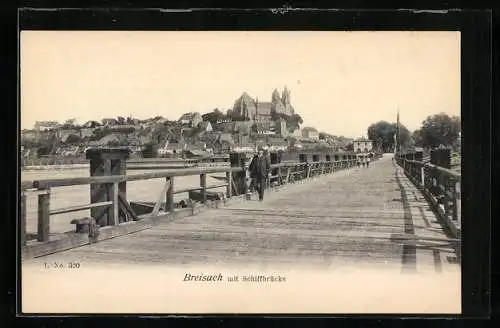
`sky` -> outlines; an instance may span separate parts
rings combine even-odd
[[[395,122],[398,108],[402,124],[412,131],[420,127],[427,116],[443,112],[449,115],[460,115],[460,32],[360,32],[317,32],[295,31],[286,32],[158,31],[22,31],[20,40],[21,128],[32,128],[37,120],[54,120],[62,122],[73,117],[80,123],[109,117],[126,116],[145,118],[159,115],[175,121],[185,112],[196,111],[202,114],[217,108],[226,110],[233,107],[235,100],[245,91],[260,101],[270,101],[274,89],[282,91],[285,85],[291,92],[291,103],[304,121],[303,127],[312,126],[320,131],[354,138],[366,136],[368,125],[383,120]]]

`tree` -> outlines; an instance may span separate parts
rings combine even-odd
[[[428,147],[433,148],[441,145],[448,146],[453,146],[456,142],[461,131],[461,124],[460,117],[455,116],[451,117],[444,113],[440,113],[432,116],[428,116],[426,120],[423,123],[419,133],[421,137],[421,143],[423,147]]]
[[[73,118],[69,118],[71,119],[66,120],[63,125],[66,126],[71,127],[75,125],[76,121],[77,120]]]
[[[404,125],[400,124],[399,127],[399,136],[400,140],[399,141],[402,149],[405,150],[413,146],[413,142],[411,137],[411,133]],[[393,123],[395,132],[397,129],[397,124]]]
[[[348,143],[345,147],[345,151],[352,151],[350,152],[354,151],[354,146],[352,142],[350,143]]]
[[[303,124],[303,120],[300,115],[296,114],[292,114],[291,116],[285,116],[286,124],[287,128],[290,132],[294,132],[295,130],[299,129],[301,124]]]
[[[392,124],[386,121],[380,121],[373,124],[368,127],[367,133],[370,140],[373,140],[375,148],[379,148],[386,152],[393,147],[394,143],[394,139],[395,129]]]
[[[120,125],[124,125],[126,121],[124,117],[119,116],[118,115],[117,120]]]
[[[207,121],[211,123],[212,125],[216,124],[218,120],[221,120],[228,119],[228,116],[226,115],[217,108],[216,108],[211,112],[209,112],[202,115],[202,117],[203,121]]]
[[[416,147],[423,147],[422,130],[418,129],[412,133],[412,138]]]
[[[394,147],[394,137],[397,131],[397,124],[384,121],[380,121],[373,124],[368,127],[368,138],[374,142],[374,147],[380,149],[385,152],[390,152]],[[404,125],[400,124],[399,127],[399,141],[402,147],[402,148],[406,148],[410,145],[411,133]]]

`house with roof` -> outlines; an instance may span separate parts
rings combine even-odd
[[[34,126],[34,129],[38,131],[44,131],[57,129],[60,125],[57,121],[37,121]]]
[[[107,126],[107,127],[120,124],[119,123],[118,120],[114,118],[105,118],[101,120],[103,126]]]
[[[232,133],[234,129],[234,123],[236,122],[229,122],[231,121],[227,122],[217,123],[216,128],[217,126],[217,131],[219,131],[225,133]]]
[[[37,131],[33,130],[24,130],[22,131],[21,132],[21,139],[24,141],[34,141],[36,140],[38,135]]]
[[[89,120],[91,121],[88,121],[81,125],[82,128],[95,128],[101,126],[101,123],[98,122],[93,120]]]
[[[178,143],[171,142],[167,142],[163,144],[162,145],[162,146],[158,148],[158,155],[160,155],[160,157],[166,157],[171,156],[176,157],[181,156],[183,152],[186,148],[187,146],[186,144],[182,142]]]
[[[243,135],[248,135],[250,134],[252,130],[253,122],[249,121],[236,121],[234,122],[232,128],[233,126],[232,132],[235,133]]]
[[[202,116],[197,112],[191,112],[183,114],[180,118],[179,121],[180,125],[191,127],[196,127],[202,122],[203,122]]]
[[[354,140],[353,145],[354,152],[358,153],[362,153],[371,152],[373,149],[373,141],[368,139],[364,137],[361,137],[361,138]]]
[[[272,125],[270,121],[259,121],[261,122],[256,122],[253,127],[253,132],[257,133],[259,135],[274,135],[275,133],[276,132],[272,131]]]
[[[80,131],[74,128],[66,128],[62,129],[59,129],[56,133],[56,137],[60,139],[61,139],[62,142],[66,142],[67,138],[71,135],[75,135],[79,137],[81,136],[81,135]]]
[[[212,132],[213,130],[213,128],[210,122],[208,121],[202,121],[199,125],[199,127],[200,131],[205,132]]]
[[[273,104],[270,102],[260,102],[257,100],[255,106],[256,104],[256,107],[255,114],[253,118],[255,122],[270,122],[272,119],[272,110]]]
[[[136,130],[136,126],[132,124],[122,124],[118,125],[112,125],[108,127],[113,131],[125,133],[128,133],[132,132]]]
[[[315,140],[319,140],[319,133],[315,128],[311,127],[306,127],[302,129],[302,137],[309,139]]]
[[[217,124],[228,123],[232,122],[232,118],[230,117],[223,117],[225,118],[220,118],[216,120],[216,122]]]

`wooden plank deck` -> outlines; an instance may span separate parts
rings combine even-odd
[[[420,192],[408,180],[401,169],[392,163],[390,156],[385,156],[367,168],[355,168],[286,186],[277,191],[267,193],[263,202],[252,200],[233,204],[223,208],[211,210],[170,222],[163,222],[150,229],[28,261],[32,263],[48,261],[76,261],[90,263],[133,265],[165,265],[169,266],[188,265],[254,265],[262,267],[281,265],[292,267],[328,267],[332,268],[351,267],[389,267],[406,272],[460,272],[452,246],[454,241],[446,235]]]

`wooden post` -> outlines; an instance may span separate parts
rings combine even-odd
[[[50,225],[50,189],[46,189],[46,191],[38,195],[38,223],[37,236],[37,240],[41,242],[49,241]]]
[[[311,173],[311,165],[309,164],[307,164],[307,169],[306,167],[307,171],[307,176],[305,177],[309,178]]]
[[[321,175],[325,174],[324,173],[324,165],[326,165],[322,162],[321,164],[320,162],[321,168]]]
[[[91,184],[90,193],[90,203],[96,203],[106,201],[114,201],[113,205],[107,208],[103,207],[91,208],[91,215],[99,226],[114,225],[119,223],[119,214],[120,202],[115,202],[116,198],[116,193],[126,200],[126,182],[122,182],[117,184]],[[126,160],[129,156],[129,150],[120,148],[112,149],[88,149],[86,152],[86,158],[90,160],[90,176],[101,176],[126,175]],[[116,207],[118,204],[118,210]]]
[[[226,174],[226,184],[227,182],[226,191],[226,196],[228,199],[232,197],[232,173],[231,171],[227,171]]]
[[[26,196],[25,192],[21,192],[21,199],[20,220],[20,225],[19,223],[20,229],[20,241],[22,246],[26,246]]]
[[[107,201],[107,194],[105,188],[102,184],[90,184],[90,202],[93,203]],[[105,176],[105,165],[104,161],[100,158],[98,156],[90,158],[90,176]],[[91,208],[91,216],[95,219],[97,226],[102,226],[106,225],[108,212],[106,208],[102,207]]]
[[[171,214],[174,210],[174,178],[172,177],[166,177],[166,183],[168,184],[166,194],[166,206],[165,204],[166,211],[170,212]]]
[[[231,177],[233,181],[234,188],[231,193],[233,195],[241,195],[247,193],[247,187],[246,189],[247,182],[246,177],[247,173],[245,163],[246,161],[245,154],[241,153],[231,153],[230,156],[231,168],[242,168],[243,170],[239,172],[231,173]]]
[[[119,220],[119,191],[120,193],[119,187],[119,183],[115,182],[110,186],[111,190],[112,198],[113,203],[111,207],[110,216],[110,221],[111,225],[117,225],[120,223]]]
[[[202,203],[205,204],[207,200],[206,191],[206,174],[200,174],[200,187],[202,188],[201,191],[201,195]]]
[[[288,184],[290,175],[290,167],[287,167],[287,171],[285,183]]]

